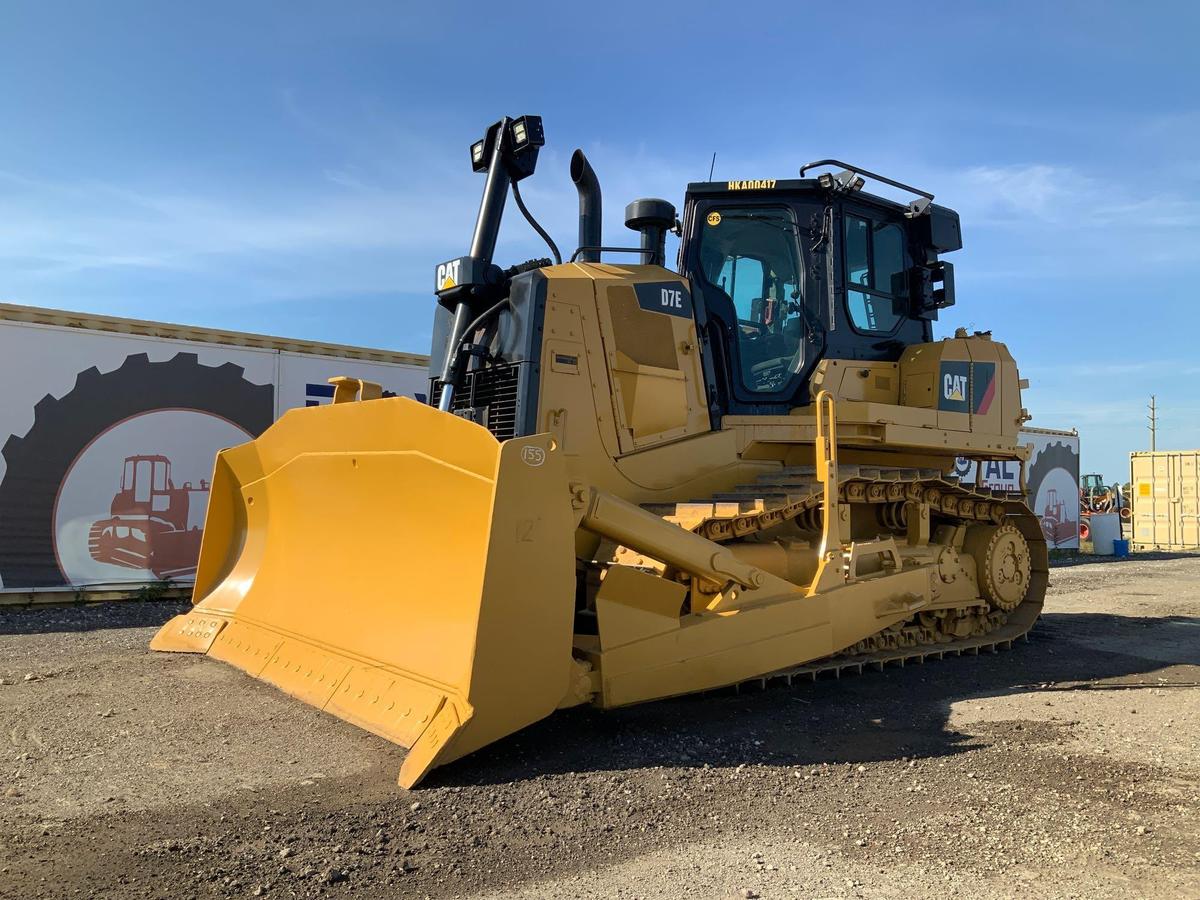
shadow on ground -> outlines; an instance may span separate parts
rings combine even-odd
[[[1044,614],[1027,642],[1018,642],[1010,652],[959,657],[841,677],[823,676],[815,682],[769,682],[768,687],[709,693],[603,712],[586,706],[563,711],[483,750],[431,773],[423,784],[432,787],[507,783],[553,773],[622,770],[655,767],[735,767],[739,765],[801,765],[892,760],[953,755],[979,746],[979,739],[946,728],[952,703],[971,698],[1056,689],[1067,682],[1161,686],[1158,679],[1192,687],[1195,674],[1163,672],[1177,665],[1200,666],[1200,617],[1143,618],[1104,614]]]
[[[1119,683],[1195,682],[1195,673],[1163,673],[1174,666],[1200,666],[1200,617],[1141,617],[1094,613],[1048,613],[1041,617],[1027,642],[1018,642],[1010,652],[950,658],[838,678],[826,674],[816,681],[770,682],[767,687],[713,692],[603,712],[587,706],[562,711],[514,735],[432,773],[423,784],[434,787],[518,782],[553,773],[641,769],[656,766],[679,767],[843,763],[954,755],[978,746],[980,738],[946,729],[951,705],[964,699],[1040,690],[1084,682]],[[0,611],[0,635],[49,633],[157,626],[190,606],[178,600]],[[1110,564],[1145,561],[1143,556]]]

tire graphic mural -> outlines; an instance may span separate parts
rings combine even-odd
[[[214,449],[261,434],[274,420],[274,386],[246,381],[243,368],[233,363],[216,366],[201,365],[195,353],[180,353],[167,361],[151,362],[145,353],[127,356],[119,368],[103,374],[95,366],[79,373],[73,389],[58,398],[48,395],[36,404],[34,424],[24,436],[11,435],[1,450],[7,466],[0,487],[0,578],[6,588],[61,587],[70,584],[82,561],[141,570],[159,577],[189,573],[187,558],[199,536],[195,510],[203,510]],[[77,501],[78,491],[71,489],[71,476],[123,429],[130,435],[157,415],[159,428],[169,424],[175,459],[191,443],[192,468],[178,477],[171,474],[171,460],[155,447],[137,447],[134,454],[121,453],[114,443],[104,469],[112,486],[98,514],[81,517],[78,529],[71,531],[72,521],[56,530],[56,514]]]
[[[1049,545],[1055,547],[1074,543],[1079,536],[1080,525],[1076,511],[1077,486],[1078,456],[1074,448],[1061,442],[1056,442],[1043,448],[1033,461],[1028,472],[1027,479],[1033,513],[1041,518],[1043,532]]]

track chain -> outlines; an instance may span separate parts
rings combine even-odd
[[[959,608],[917,613],[913,618],[883,630],[835,656],[751,679],[748,683],[816,676],[822,672],[862,671],[868,667],[883,668],[888,664],[923,663],[925,659],[1010,648],[1014,640],[1025,637],[1040,613],[1046,578],[1044,571],[1035,572],[1029,598],[1010,614],[992,608],[982,599]],[[892,515],[891,528],[903,532],[900,509],[909,501],[928,503],[933,514],[966,523],[1016,524],[1028,541],[1044,541],[1039,523],[1021,500],[1006,492],[962,484],[936,469],[893,467],[840,466],[838,492],[842,502],[881,504],[883,520]],[[786,468],[761,476],[755,484],[742,485],[707,499],[670,504],[645,504],[645,508],[715,542],[738,540],[793,520],[805,530],[820,531],[823,487],[816,479],[815,466]]]
[[[717,493],[712,498],[672,504],[645,504],[645,508],[673,521],[714,542],[737,540],[797,519],[820,530],[819,516],[823,498],[823,487],[816,479],[814,466],[785,468],[760,477],[755,484],[739,485],[733,491]],[[900,503],[914,501],[930,503],[932,512],[966,521],[1000,523],[1004,521],[1009,494],[996,490],[963,485],[956,480],[945,478],[940,470],[892,467],[841,466],[839,470],[839,500],[852,503]]]

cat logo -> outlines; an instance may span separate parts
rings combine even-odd
[[[968,384],[968,380],[966,375],[945,374],[943,380],[943,395],[945,399],[960,402],[965,401]]]
[[[713,211],[708,214],[706,219],[708,226],[718,226],[722,220],[722,218],[719,212]]]
[[[455,287],[458,283],[460,272],[461,259],[457,259],[437,266],[436,275],[436,290],[446,290]]]

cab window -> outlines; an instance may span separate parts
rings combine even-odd
[[[784,389],[802,362],[803,322],[797,243],[791,213],[782,209],[728,208],[710,214],[704,223],[700,246],[701,264],[705,280],[727,298],[736,316],[736,337],[741,381],[748,390],[758,393],[775,393]]]
[[[860,331],[882,334],[893,333],[903,317],[896,310],[907,291],[903,231],[896,224],[875,222],[855,215],[845,215],[844,261],[846,269],[847,305],[852,324]]]
[[[140,460],[135,463],[134,496],[135,502],[149,502],[151,495],[151,481],[152,473],[150,460]]]
[[[762,260],[747,256],[735,256],[726,258],[720,274],[718,284],[732,299],[740,321],[753,319],[755,301],[760,298],[765,277]]]

